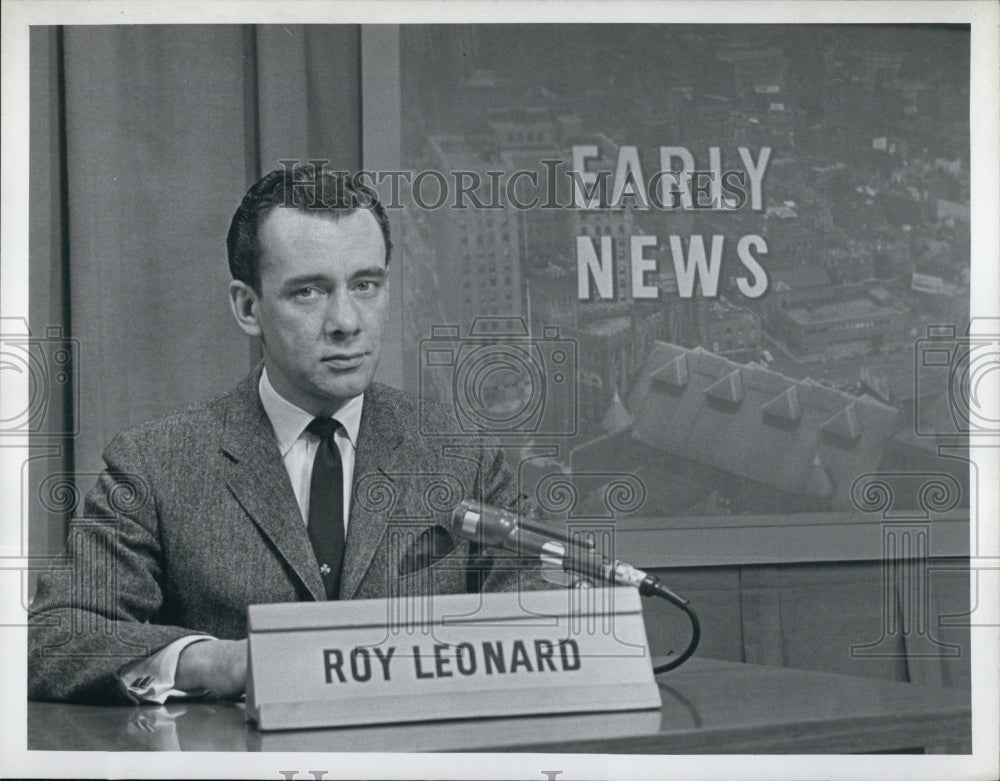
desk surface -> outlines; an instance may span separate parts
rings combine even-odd
[[[661,710],[440,722],[379,727],[259,733],[245,722],[243,705],[224,703],[178,703],[165,706],[105,707],[32,702],[28,704],[28,746],[29,750],[342,751],[442,751],[588,753],[855,753],[921,749],[966,752],[971,744],[971,712],[969,691],[696,658],[681,667],[658,677],[663,703]]]

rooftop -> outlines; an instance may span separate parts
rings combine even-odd
[[[897,316],[898,311],[890,306],[879,305],[869,297],[860,297],[828,303],[819,303],[806,307],[796,307],[786,310],[785,315],[799,325],[811,325],[840,322],[865,318]]]
[[[878,468],[898,412],[872,398],[860,398],[805,380],[797,380],[753,364],[741,365],[698,348],[692,349],[657,341],[640,370],[627,405],[634,415],[632,438],[657,449],[794,494],[828,499],[834,508],[851,509],[850,487],[858,476]]]
[[[628,330],[632,327],[632,320],[630,316],[626,315],[605,318],[591,322],[579,330],[584,333],[597,336],[601,336],[619,333],[623,331]]]

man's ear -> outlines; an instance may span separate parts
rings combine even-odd
[[[229,286],[229,296],[231,308],[238,325],[248,336],[261,336],[261,327],[259,319],[259,297],[257,293],[250,285],[238,280],[233,280]]]

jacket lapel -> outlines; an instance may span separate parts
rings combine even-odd
[[[353,597],[370,566],[387,530],[387,522],[395,497],[395,490],[389,477],[393,472],[400,455],[399,447],[403,440],[403,428],[395,408],[376,382],[366,391],[357,441],[352,495],[340,592],[341,599],[349,599]],[[388,503],[380,500],[389,496]]]
[[[261,371],[259,366],[235,391],[227,408],[221,448],[231,461],[227,482],[228,488],[253,521],[316,600],[325,600],[325,591],[310,541],[270,424],[259,398],[258,385]]]

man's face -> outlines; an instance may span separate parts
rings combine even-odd
[[[265,218],[260,230],[260,292],[256,302],[256,314],[263,345],[264,360],[271,383],[283,397],[315,415],[334,413],[346,400],[363,392],[370,385],[379,361],[383,332],[388,316],[388,287],[384,240],[377,221],[368,210],[361,209],[337,219],[288,208],[276,208]]]

